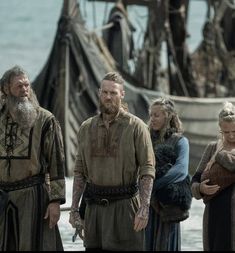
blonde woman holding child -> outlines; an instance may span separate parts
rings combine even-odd
[[[219,113],[218,122],[220,130],[220,136],[217,141],[212,142],[208,144],[203,154],[200,162],[195,173],[192,178],[191,187],[193,196],[197,199],[203,199],[205,206],[203,217],[203,247],[205,251],[235,251],[235,239],[234,235],[235,221],[235,106],[230,102],[225,102],[222,109]]]

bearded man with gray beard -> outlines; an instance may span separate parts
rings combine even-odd
[[[25,71],[20,66],[15,66],[4,73],[0,81],[1,88],[0,111],[0,189],[2,204],[0,215],[0,251],[62,251],[63,247],[57,222],[58,223],[60,216],[60,205],[65,203],[65,160],[61,129],[59,124],[54,115],[48,111],[40,107],[35,94],[31,87],[29,79]]]

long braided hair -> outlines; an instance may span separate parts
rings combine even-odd
[[[159,132],[159,138],[160,143],[165,142],[163,141],[174,133],[177,133],[182,134],[183,132],[182,124],[181,119],[180,121],[177,111],[176,113],[174,102],[168,98],[164,98],[162,97],[153,101],[151,105],[150,104],[149,112],[149,114],[153,106],[157,106],[158,105],[160,106],[162,111],[164,112],[166,116],[166,120],[164,126]],[[150,126],[150,134],[151,132],[152,134],[153,130]],[[151,126],[150,125],[150,121],[148,125]]]

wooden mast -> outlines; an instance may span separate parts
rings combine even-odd
[[[68,36],[66,36],[67,30],[69,26],[68,26],[67,22],[69,22],[69,18],[71,14],[72,7],[76,2],[73,0],[64,0],[63,5],[62,11],[62,15],[64,18],[61,24],[61,28],[63,37],[60,42],[59,64],[58,77],[58,90],[59,88],[58,95],[60,98],[56,100],[60,103],[57,108],[61,111],[57,113],[59,122],[60,122],[64,140],[65,151],[66,163],[66,176],[70,176],[69,171],[70,166],[71,166],[69,157],[70,155],[69,139],[68,124],[69,102],[69,68],[70,68],[69,64],[70,60],[69,51],[69,45]]]

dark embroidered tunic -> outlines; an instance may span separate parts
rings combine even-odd
[[[28,130],[22,130],[12,119],[4,106],[0,113],[0,189],[8,191],[9,199],[5,212],[0,217],[0,250],[14,249],[22,251],[27,250],[54,250],[58,247],[56,237],[58,228],[49,230],[48,221],[43,219],[45,214],[46,208],[50,201],[58,201],[61,203],[65,203],[64,151],[60,126],[53,115],[48,111],[42,108],[38,108],[38,115],[34,127]],[[50,174],[50,189],[46,186],[44,178],[46,174]]]

